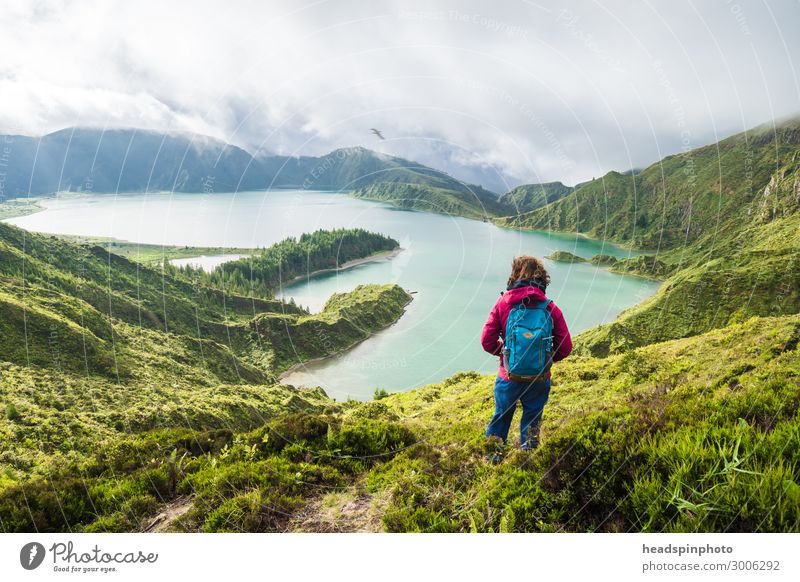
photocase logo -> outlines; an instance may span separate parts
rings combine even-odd
[[[23,546],[20,552],[20,562],[23,568],[27,570],[33,570],[40,566],[45,557],[45,549],[43,545],[37,542],[30,542]]]

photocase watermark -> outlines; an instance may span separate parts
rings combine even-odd
[[[387,370],[408,368],[409,364],[405,357],[382,360],[373,360],[362,357],[357,357],[347,354],[341,358],[342,366],[347,369],[354,370]]]
[[[20,552],[20,563],[23,568],[27,570],[33,570],[39,567],[42,563],[45,557],[46,553],[44,546],[37,542],[29,542],[23,546]]]
[[[214,187],[215,181],[215,177],[212,175],[207,175],[201,179],[201,189],[203,194],[213,194],[215,191]]]
[[[85,551],[77,550],[73,542],[56,542],[47,549],[39,542],[28,542],[20,549],[20,566],[26,570],[33,570],[41,566],[49,554],[52,561],[52,571],[57,572],[86,573],[108,573],[118,571],[118,566],[125,564],[155,564],[160,554],[141,550],[127,551],[105,551],[96,544],[91,548]]]
[[[688,208],[684,208],[684,219],[687,225],[686,229],[687,235],[690,231],[691,225],[692,197],[697,181],[697,173],[695,161],[691,153],[694,148],[691,131],[687,127],[685,109],[682,104],[669,77],[664,69],[661,61],[657,59],[652,61],[651,65],[656,74],[659,86],[664,89],[667,100],[672,108],[677,127],[680,131],[681,151],[685,156],[686,162],[682,172],[686,178],[686,186],[690,194]]]
[[[87,175],[84,179],[79,190],[86,194],[90,194],[94,192],[94,180],[92,175]]]

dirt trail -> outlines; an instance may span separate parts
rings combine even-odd
[[[191,509],[193,505],[192,499],[186,496],[182,496],[175,499],[163,507],[162,511],[156,517],[152,518],[142,530],[143,532],[152,533],[158,533],[167,531],[172,524]]]
[[[379,532],[383,529],[381,517],[386,504],[385,500],[370,494],[360,488],[354,487],[342,492],[329,493],[313,501],[289,523],[288,531],[303,532],[336,533]]]

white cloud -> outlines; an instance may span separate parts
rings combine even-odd
[[[99,0],[75,2],[3,2],[0,11],[0,132],[39,134],[72,125],[128,126],[191,131],[212,135],[249,148],[286,153],[319,154],[339,146],[362,145],[421,161],[503,189],[499,171],[512,183],[557,180],[573,183],[616,169],[642,166],[681,148],[682,133],[696,146],[768,120],[795,112],[800,99],[794,61],[800,41],[790,28],[800,15],[797,2],[776,6],[728,3],[607,3],[579,2],[553,11],[527,2],[294,2],[114,2]],[[388,141],[375,141],[368,128],[381,127]]]

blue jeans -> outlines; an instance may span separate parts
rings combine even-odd
[[[518,401],[522,402],[522,416],[520,426],[520,441],[522,449],[535,448],[538,444],[539,426],[541,422],[543,409],[548,399],[551,385],[550,379],[528,383],[505,380],[497,376],[494,387],[495,412],[486,430],[486,437],[496,436],[506,442],[513,416]]]

